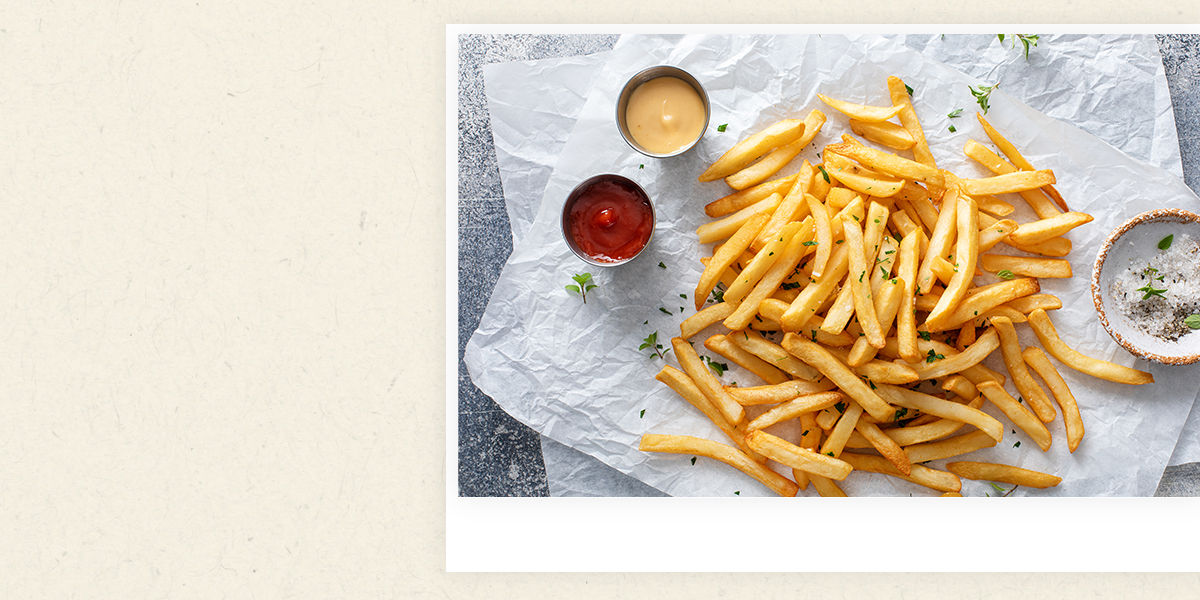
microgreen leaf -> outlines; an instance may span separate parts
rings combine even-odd
[[[644,418],[645,410],[646,409],[642,409],[640,412],[639,418]]]
[[[666,269],[665,263],[661,262],[657,265],[661,268]]]
[[[568,285],[564,286],[567,291],[580,295],[586,305],[586,296],[588,292],[597,287],[596,285],[591,283],[592,277],[590,273],[572,275],[572,279],[579,285]]]
[[[914,91],[912,87],[906,84],[905,83],[905,87],[908,94],[911,98],[913,95]]]
[[[962,108],[958,108],[948,113],[947,117],[951,118],[957,118],[961,116]]]
[[[1158,248],[1161,250],[1165,250],[1169,249],[1172,244],[1173,240],[1173,234],[1165,237],[1158,243]]]
[[[717,129],[718,132],[725,132],[727,128],[728,124],[727,123],[718,126]]]
[[[931,336],[930,332],[926,331],[918,331],[917,333],[920,338],[925,341],[931,341]]]
[[[936,360],[940,360],[945,358],[945,356],[941,354],[936,353],[934,349],[930,349],[927,354],[926,359],[926,363],[931,363]]]
[[[671,351],[671,348],[664,348],[663,345],[657,342],[657,330],[647,336],[639,347],[639,351],[642,350],[649,349],[654,353],[649,356],[652,358],[660,358],[665,360],[665,355]]]
[[[1200,314],[1192,314],[1185,318],[1184,321],[1185,325],[1192,329],[1200,329]]]
[[[988,100],[993,90],[999,86],[999,82],[990,86],[979,85],[977,89],[975,86],[968,86],[971,93],[976,99],[984,114],[986,115],[990,107]]]
[[[818,165],[818,168],[822,175],[826,183],[832,183],[829,176],[823,165]]]
[[[1002,269],[996,274],[999,278],[1007,280],[1011,280],[1015,278],[1015,276],[1011,270],[1006,269]]]
[[[1159,289],[1155,288],[1151,285],[1148,285],[1141,288],[1137,288],[1136,292],[1137,291],[1145,292],[1142,300],[1148,299],[1153,296],[1158,296],[1160,297],[1168,290],[1164,289]]]

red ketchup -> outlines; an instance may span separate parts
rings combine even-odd
[[[616,262],[635,257],[648,243],[654,227],[653,212],[649,200],[636,186],[619,181],[603,179],[593,183],[580,193],[570,210],[568,222],[570,236],[581,251],[593,259],[602,262]]]

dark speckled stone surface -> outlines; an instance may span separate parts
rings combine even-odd
[[[459,164],[458,183],[459,304],[458,365],[459,486],[461,496],[548,496],[550,492],[538,434],[515,421],[473,385],[462,362],[462,349],[477,326],[494,285],[513,246],[486,103],[482,64],[590,54],[610,49],[617,39],[617,35],[462,35],[459,40],[460,71],[458,75]],[[1179,136],[1185,182],[1200,193],[1200,36],[1190,35],[1157,36],[1170,89]],[[1156,494],[1162,496],[1200,496],[1200,464],[1190,464],[1168,468]],[[611,469],[584,456],[573,468],[611,479]],[[627,487],[616,487],[622,495],[651,495],[655,491],[633,480]]]

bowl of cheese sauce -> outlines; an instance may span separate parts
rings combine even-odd
[[[700,140],[708,126],[710,111],[708,96],[700,82],[688,72],[675,66],[659,65],[642,70],[627,81],[617,101],[616,114],[618,127],[626,142],[639,153],[656,158],[668,158],[684,153]]]

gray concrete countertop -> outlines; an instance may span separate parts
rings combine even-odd
[[[592,54],[613,48],[618,35],[466,35],[459,37],[458,111],[458,221],[459,280],[458,335],[458,373],[459,495],[464,496],[550,496],[540,436],[508,415],[473,384],[462,361],[464,347],[478,324],[500,273],[512,250],[512,239],[484,92],[483,64]],[[1200,194],[1200,35],[1162,35],[1157,37],[1171,94],[1179,138],[1185,183]],[[1156,494],[1162,496],[1200,496],[1200,463],[1168,468]],[[639,482],[621,483],[623,475],[582,454],[574,468],[588,476],[606,478],[617,494],[637,496],[661,494]]]

